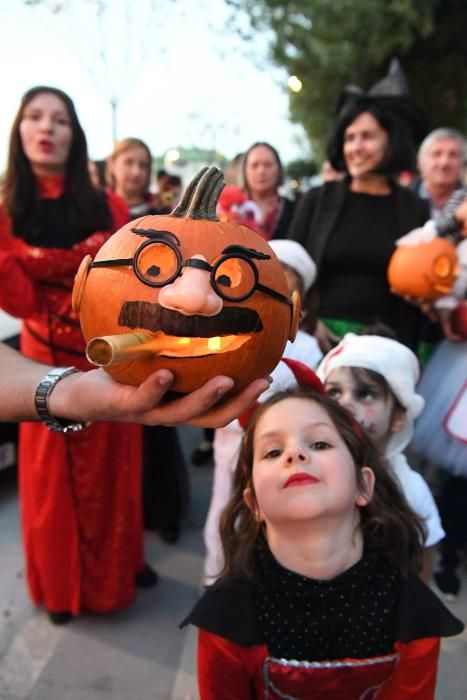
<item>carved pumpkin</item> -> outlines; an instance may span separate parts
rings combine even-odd
[[[178,207],[169,215],[144,216],[124,226],[105,243],[93,261],[87,255],[76,276],[73,294],[74,309],[78,311],[90,361],[105,368],[117,381],[137,385],[156,369],[167,368],[175,374],[174,391],[191,392],[219,373],[235,379],[235,388],[240,389],[256,378],[268,375],[281,358],[287,339],[296,337],[300,304],[298,295],[289,296],[287,282],[279,262],[266,241],[247,228],[228,222],[218,222],[215,211],[218,196],[224,184],[221,171],[213,167],[203,169],[189,185]]]
[[[426,242],[422,242],[414,246],[401,245],[397,247],[390,260],[387,273],[389,283],[393,291],[402,296],[410,296],[427,300],[434,300],[450,292],[459,270],[455,247],[447,240],[438,237]]]

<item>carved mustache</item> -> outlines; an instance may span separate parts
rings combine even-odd
[[[224,307],[220,313],[211,317],[196,315],[188,316],[176,311],[162,307],[158,304],[144,301],[132,301],[123,303],[117,324],[129,328],[138,328],[153,331],[161,330],[168,335],[183,337],[208,337],[246,333],[257,333],[263,330],[262,322],[257,312],[253,309],[242,307]]]

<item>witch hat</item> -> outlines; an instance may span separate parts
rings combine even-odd
[[[387,74],[366,92],[356,84],[349,84],[344,87],[338,98],[336,108],[336,114],[341,114],[352,103],[356,101],[365,104],[377,104],[395,113],[409,128],[413,141],[417,145],[424,139],[429,130],[429,122],[428,115],[413,99],[410,95],[408,82],[399,59],[394,56],[390,62]]]

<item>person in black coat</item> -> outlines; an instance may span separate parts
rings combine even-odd
[[[429,217],[428,205],[412,192],[397,184],[395,175],[414,166],[415,154],[408,127],[395,111],[373,97],[362,96],[350,101],[339,114],[328,145],[328,157],[333,167],[347,174],[342,181],[329,182],[304,194],[297,207],[287,236],[304,245],[318,266],[319,320],[316,334],[323,350],[327,350],[347,332],[378,323],[384,323],[393,329],[399,341],[417,351],[424,323],[419,309],[391,293],[386,275],[387,267],[397,239],[415,227],[422,225]]]

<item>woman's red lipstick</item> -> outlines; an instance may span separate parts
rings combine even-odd
[[[49,152],[53,150],[54,149],[54,145],[52,141],[45,139],[43,139],[39,141],[39,147],[43,150]]]
[[[319,483],[319,479],[307,473],[294,473],[289,477],[285,483],[283,488],[285,488],[297,486],[301,486],[309,484],[314,484]]]

